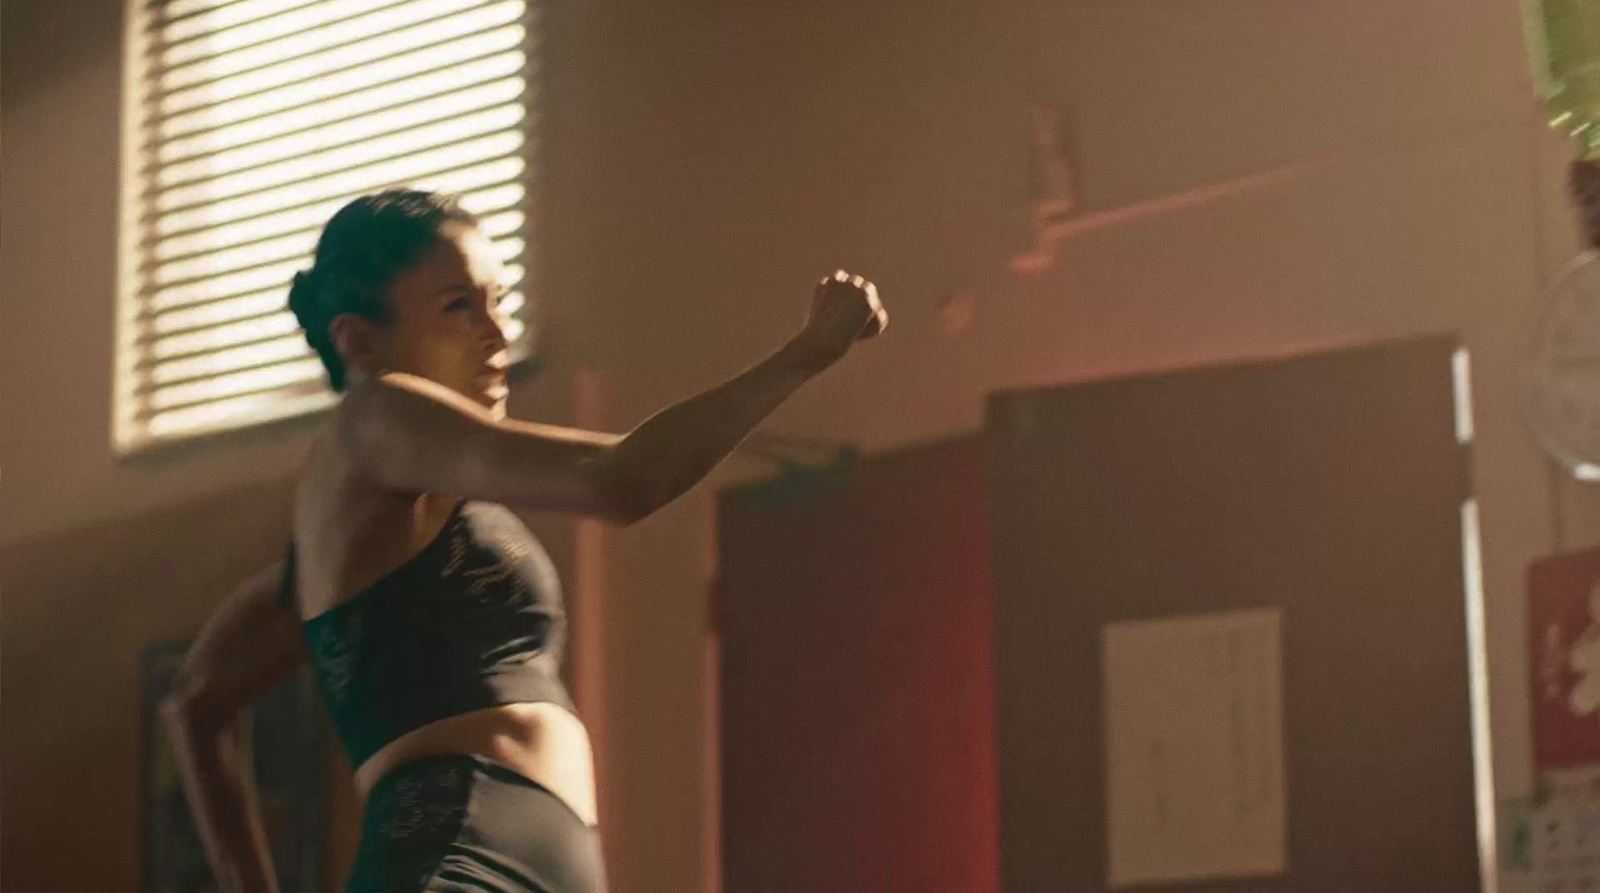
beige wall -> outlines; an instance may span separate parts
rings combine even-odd
[[[1515,371],[1542,281],[1576,248],[1559,181],[1566,148],[1542,128],[1528,80],[1516,4],[1495,0],[819,0],[813,3],[554,1],[548,14],[542,281],[553,314],[554,372],[517,396],[522,413],[564,421],[573,369],[595,368],[608,391],[607,420],[618,429],[756,359],[799,323],[810,279],[841,263],[875,275],[894,314],[892,333],[800,393],[770,424],[775,431],[852,437],[873,448],[976,427],[988,390],[1425,332],[1459,331],[1474,352],[1496,751],[1501,794],[1525,793],[1530,783],[1520,573],[1529,559],[1552,548],[1600,541],[1600,500],[1576,485],[1555,484],[1516,416]],[[104,4],[79,0],[4,4],[3,125],[0,350],[0,544],[23,556],[63,537],[97,547],[96,524],[290,476],[312,426],[295,423],[129,461],[111,457],[108,431],[120,33]],[[705,890],[700,629],[710,560],[709,486],[607,542],[608,837],[620,892]],[[1027,103],[1044,100],[1071,114],[1085,205],[1101,212],[1283,167],[1296,171],[1265,186],[1088,232],[1063,246],[1053,269],[1030,277],[1009,272],[1008,258],[1026,249]],[[118,588],[70,569],[28,571],[29,610],[12,609],[20,583],[6,563],[5,686],[20,685],[12,648],[48,623],[62,645],[77,635],[61,619],[91,616]],[[91,715],[50,719],[56,734],[102,734],[109,748],[131,748],[130,725],[96,718],[133,709],[121,688],[103,689]],[[136,854],[128,787],[106,803],[118,867]],[[976,300],[973,326],[954,337],[939,327],[937,306],[956,287]],[[181,626],[224,574],[220,566],[171,590],[187,606],[161,622]],[[20,719],[7,698],[6,775],[45,766],[10,743]],[[238,529],[269,533],[282,512],[276,504],[247,510]],[[105,628],[110,636],[147,635],[160,623]],[[723,478],[759,467],[738,459]]]

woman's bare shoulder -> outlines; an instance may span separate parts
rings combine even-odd
[[[294,488],[292,515],[292,535],[297,562],[296,573],[302,611],[307,617],[318,613],[339,599],[350,571],[373,561],[382,562],[391,550],[403,549],[410,528],[418,522],[416,507],[429,499],[420,493],[405,493],[383,487],[361,472],[334,432],[326,430],[313,442]]]
[[[605,461],[620,440],[616,435],[501,418],[463,396],[436,383],[409,375],[391,373],[353,385],[335,414],[329,451],[349,474],[379,488],[400,493],[447,493],[470,499],[498,502],[529,510],[551,510],[611,518],[626,515],[613,464]]]

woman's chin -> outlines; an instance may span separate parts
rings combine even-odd
[[[506,414],[506,407],[510,389],[503,383],[498,383],[489,386],[480,391],[479,402],[486,407],[496,419],[504,418]]]
[[[504,381],[479,379],[467,387],[457,389],[458,393],[488,411],[497,419],[504,417],[510,390]]]

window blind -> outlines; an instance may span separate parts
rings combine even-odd
[[[337,208],[356,196],[399,184],[454,193],[482,220],[508,270],[502,309],[509,315],[514,362],[531,352],[529,307],[521,287],[530,261],[528,176],[536,92],[535,8],[524,0],[135,0],[129,50],[129,117],[114,413],[116,445],[121,452],[319,410],[337,399],[285,303],[292,274],[309,265],[320,227]]]

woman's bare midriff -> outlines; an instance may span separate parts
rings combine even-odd
[[[424,757],[448,754],[474,755],[511,769],[554,793],[588,826],[598,825],[591,743],[580,719],[556,703],[517,703],[479,710],[443,719],[409,732],[386,745],[357,768],[354,778],[363,801],[379,779],[402,764]]]
[[[310,578],[300,606],[308,617],[326,611],[365,590],[435,540],[460,498],[435,494],[404,494],[375,489],[352,467],[337,437],[319,438],[308,461],[297,499],[302,511],[295,527],[304,544],[323,544],[333,552],[321,563],[312,560],[308,549],[305,572]],[[586,825],[598,824],[592,750],[587,730],[577,716],[557,704],[540,702],[502,705],[453,716],[422,726],[390,742],[355,769],[355,784],[363,801],[381,777],[406,763],[423,757],[454,754],[478,756],[521,774],[559,797]],[[317,593],[342,592],[340,599],[317,599]]]

